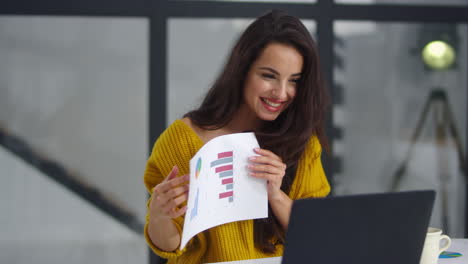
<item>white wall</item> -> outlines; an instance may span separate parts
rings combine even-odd
[[[0,263],[68,264],[97,263],[121,264],[136,263],[146,263],[148,254],[147,248],[142,235],[137,234],[117,222],[74,194],[70,192],[33,168],[8,151],[0,147]]]
[[[57,161],[61,164],[79,180],[97,188],[108,198],[137,216],[143,221],[146,209],[145,205],[146,195],[142,178],[148,152],[148,20],[141,18],[52,17],[48,16],[0,16],[0,125],[23,139],[46,158]]]

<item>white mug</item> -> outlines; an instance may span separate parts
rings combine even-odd
[[[451,238],[446,235],[442,235],[442,230],[440,229],[429,227],[426,236],[422,253],[421,255],[420,264],[437,264],[439,256],[444,250],[448,249],[451,244]],[[441,247],[441,240],[445,240],[445,244]]]

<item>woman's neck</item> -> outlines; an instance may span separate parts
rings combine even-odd
[[[259,119],[258,118],[253,112],[248,109],[246,105],[241,105],[241,106],[236,113],[233,118],[223,129],[225,129],[230,133],[237,133],[247,131],[254,131],[258,129],[261,125],[263,121]]]

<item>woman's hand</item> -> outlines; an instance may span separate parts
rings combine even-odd
[[[259,178],[266,179],[268,184],[268,196],[270,201],[276,199],[280,198],[283,192],[280,188],[282,184],[282,180],[285,174],[286,166],[282,161],[280,157],[268,150],[257,148],[253,151],[261,156],[254,156],[249,158],[250,163],[248,167],[251,171],[250,175],[254,177]]]
[[[178,217],[184,214],[187,209],[187,205],[177,210],[177,207],[188,199],[188,184],[183,184],[189,180],[189,175],[185,175],[178,177],[176,177],[178,173],[178,167],[174,166],[172,170],[168,176],[159,184],[154,187],[151,201],[149,206],[150,210],[150,215],[155,218],[160,219],[169,219]]]

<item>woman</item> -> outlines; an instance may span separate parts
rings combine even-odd
[[[157,140],[147,164],[144,179],[146,186],[153,196],[149,199],[145,236],[154,252],[173,263],[206,263],[278,256],[282,255],[285,231],[288,225],[292,201],[301,198],[326,196],[330,189],[320,161],[321,145],[326,145],[324,130],[324,118],[328,100],[320,72],[316,46],[309,33],[299,19],[279,11],[272,11],[254,21],[241,36],[234,48],[222,72],[210,90],[199,108],[186,114],[183,119],[175,121]],[[221,225],[202,232],[192,239],[183,250],[179,250],[183,220],[186,206],[181,206],[187,202],[189,161],[206,142],[215,137],[245,131],[254,131],[262,149],[253,150],[259,155],[250,159],[251,176],[266,179],[268,184],[269,218],[243,221]]]

